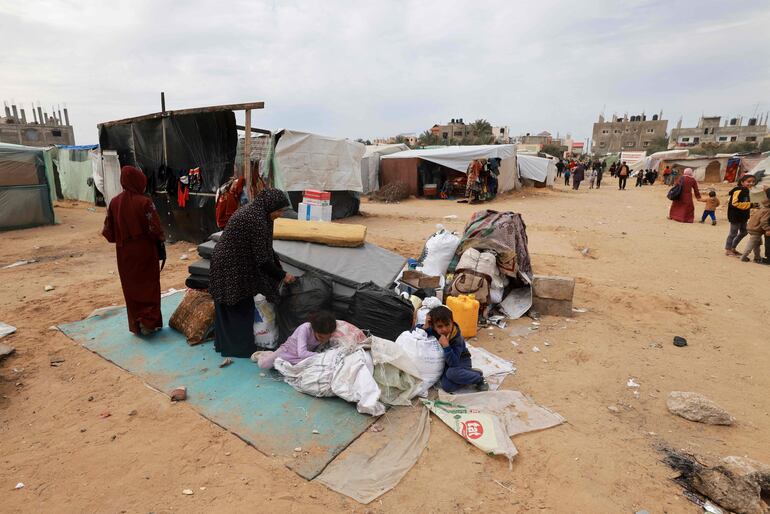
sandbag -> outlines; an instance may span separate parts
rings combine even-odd
[[[370,282],[358,287],[353,296],[347,321],[361,329],[370,331],[372,335],[395,341],[400,333],[411,328],[414,315],[414,309],[410,301],[403,298],[391,291],[382,288]]]
[[[255,343],[257,347],[265,350],[275,350],[278,346],[279,333],[276,324],[276,320],[275,311],[273,305],[269,303],[263,295],[260,294],[254,297],[255,307],[253,331],[254,333]]]
[[[283,285],[278,303],[276,307],[276,315],[279,331],[278,344],[285,342],[298,327],[309,320],[311,314],[321,310],[332,311],[332,280],[315,274],[309,273],[295,279],[295,283]]]
[[[211,337],[215,318],[215,309],[213,299],[207,291],[188,289],[179,305],[172,315],[168,325],[186,336],[188,344],[193,345],[199,344]]]
[[[427,275],[432,276],[438,276],[445,275],[448,267],[460,243],[460,239],[456,234],[446,231],[440,223],[437,227],[437,232],[428,239],[425,244],[424,254],[421,271]]]

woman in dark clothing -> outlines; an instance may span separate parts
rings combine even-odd
[[[279,287],[282,281],[289,283],[294,282],[294,277],[284,272],[273,250],[273,222],[289,204],[286,195],[278,189],[264,189],[250,204],[241,208],[232,215],[215,247],[210,264],[209,292],[214,299],[216,312],[215,325],[215,350],[224,356],[249,357],[256,349],[253,332],[254,314],[254,296],[262,293],[270,303],[275,303],[279,295]]]
[[[146,176],[138,169],[132,166],[122,166],[120,181],[124,191],[114,198],[108,208],[102,234],[109,242],[116,244],[117,265],[126,304],[129,329],[132,333],[147,335],[161,328],[163,324],[160,306],[160,288],[159,245],[165,238],[157,212],[151,199],[144,195],[147,182]]]

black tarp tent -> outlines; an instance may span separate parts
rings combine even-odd
[[[217,189],[233,175],[238,137],[234,110],[263,109],[263,102],[256,102],[163,112],[98,124],[100,149],[117,151],[121,165],[132,165],[140,167],[148,178],[148,189],[164,226],[171,240],[203,241],[217,229],[215,218],[215,197]],[[180,201],[180,180],[193,168],[200,168],[200,182],[190,187],[187,200]]]

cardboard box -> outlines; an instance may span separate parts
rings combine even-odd
[[[316,205],[303,202],[298,205],[298,220],[309,221],[323,221],[330,222],[332,218],[332,205]]]
[[[441,277],[429,276],[421,272],[414,270],[405,270],[402,275],[401,281],[407,285],[416,289],[432,289],[439,288],[441,284]]]
[[[303,197],[303,203],[314,205],[319,205],[323,206],[330,205],[330,201],[324,200],[318,200],[313,198]]]

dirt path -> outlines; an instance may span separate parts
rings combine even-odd
[[[720,226],[668,222],[664,187],[617,191],[608,180],[601,191],[529,190],[499,199],[487,207],[521,212],[527,224],[534,271],[577,278],[576,305],[588,310],[570,319],[545,317],[539,331],[529,331],[529,322],[521,319],[504,330],[484,331],[476,343],[516,363],[518,375],[507,379],[503,387],[522,391],[568,418],[567,425],[514,439],[520,451],[511,471],[504,461],[487,457],[435,421],[428,449],[397,489],[366,507],[308,481],[204,419],[186,404],[175,405],[131,375],[78,346],[49,326],[86,317],[95,308],[122,303],[112,247],[99,237],[104,211],[66,203],[57,207],[61,225],[0,234],[0,266],[31,257],[40,262],[0,271],[0,320],[18,327],[18,333],[4,340],[17,348],[16,354],[0,363],[0,486],[4,512],[196,512],[261,510],[287,512],[633,512],[643,508],[653,512],[701,512],[681,496],[653,447],[661,443],[707,455],[745,455],[770,463],[770,341],[767,336],[770,268],[722,256],[726,226],[724,210],[718,211]],[[369,240],[414,257],[437,222],[460,230],[475,207],[448,202],[411,200],[398,205],[364,204],[364,216],[351,221],[367,224]],[[672,390],[697,390],[723,405],[738,419],[734,427],[702,426],[668,414],[665,397]],[[180,243],[169,248],[169,262],[162,275],[162,288],[183,287],[188,262],[178,258],[195,245]],[[686,336],[691,346],[677,349],[670,343],[674,335]],[[641,384],[637,396],[625,384],[631,376]],[[51,358],[65,359],[58,368],[50,366]],[[13,491],[16,482],[24,482],[24,489]],[[180,494],[189,487],[194,496]]]

